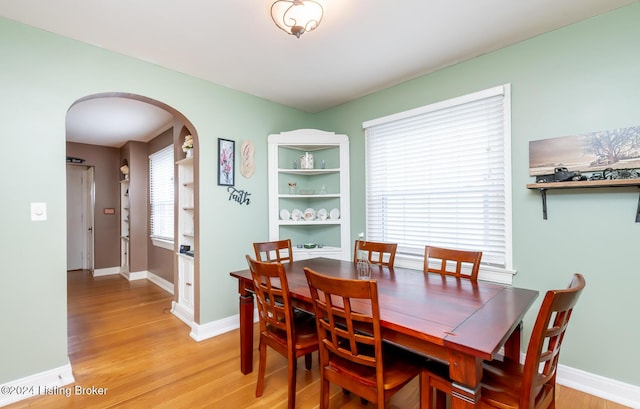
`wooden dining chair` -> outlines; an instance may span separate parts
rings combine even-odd
[[[321,384],[320,409],[328,409],[330,382],[335,384],[367,401],[374,403],[378,409],[382,409],[388,399],[410,381],[421,373],[420,360],[408,352],[383,343],[381,332],[377,282],[373,280],[356,280],[336,278],[322,275],[308,268],[304,268],[316,318],[319,343]]]
[[[246,255],[253,281],[258,307],[260,332],[259,345],[259,364],[258,379],[256,389],[256,397],[262,396],[266,369],[266,356],[267,345],[288,359],[288,409],[295,409],[297,358],[305,355],[305,368],[310,371],[312,364],[312,352],[318,350],[318,342],[315,321],[311,315],[298,316],[294,314],[291,304],[286,273],[281,263],[257,261]]]
[[[444,248],[426,245],[425,248],[423,272],[430,272],[462,278],[468,278],[472,280],[477,280],[482,256],[482,251],[472,251]],[[438,267],[430,267],[434,262],[438,264]],[[463,267],[469,268],[469,273],[467,273]],[[455,266],[452,270],[452,264]]]
[[[369,263],[392,267],[393,267],[397,248],[397,243],[392,243],[374,242],[370,241],[356,240],[354,247],[354,257],[353,261],[357,263],[359,256],[359,252],[364,252]]]
[[[289,239],[265,242],[257,242],[253,244],[256,260],[260,261],[281,262],[293,262],[293,256],[291,240]]]
[[[480,407],[487,408],[540,409],[555,408],[556,376],[560,350],[571,315],[580,295],[586,284],[583,275],[574,274],[568,288],[559,290],[548,290],[543,300],[533,327],[525,358],[524,364],[502,357],[483,364],[483,374],[481,388]],[[421,378],[422,409],[431,407],[433,388],[451,394],[451,384],[440,368],[432,369],[426,366]]]

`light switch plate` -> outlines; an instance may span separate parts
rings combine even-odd
[[[31,205],[31,220],[34,221],[43,221],[47,220],[47,207],[46,203],[42,202],[32,202]]]

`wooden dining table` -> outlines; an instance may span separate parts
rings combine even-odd
[[[474,281],[397,267],[393,268],[372,265],[371,279],[377,280],[378,286],[382,333],[385,341],[394,343],[416,352],[449,363],[449,376],[453,382],[452,409],[475,408],[480,398],[483,361],[494,359],[502,348],[505,355],[519,360],[522,322],[524,316],[538,295],[537,291],[481,281]],[[297,308],[312,312],[310,293],[304,272],[305,267],[329,276],[353,279],[357,278],[356,266],[353,262],[324,258],[314,258],[284,264],[292,300]],[[249,269],[229,273],[238,280],[240,326],[241,370],[244,374],[252,372],[254,307],[253,284]]]

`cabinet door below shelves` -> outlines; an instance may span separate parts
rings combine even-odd
[[[178,258],[178,281],[179,289],[178,302],[182,308],[187,310],[193,314],[194,302],[194,289],[193,285],[194,275],[194,267],[193,258],[179,253]]]

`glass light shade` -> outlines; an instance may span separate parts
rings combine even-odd
[[[271,7],[271,16],[275,24],[281,29],[289,34],[294,35],[298,38],[305,32],[314,30],[320,24],[323,14],[323,8],[317,1],[311,0],[278,0],[273,3]]]

